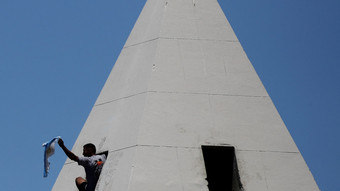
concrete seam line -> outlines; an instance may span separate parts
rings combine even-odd
[[[134,97],[134,96],[146,93],[148,93],[148,91],[143,91],[145,92],[142,92],[134,94],[119,98],[108,101],[101,103],[93,105],[95,106],[99,106],[110,103],[124,99],[131,98],[129,97]]]
[[[295,153],[296,154],[300,152],[294,151],[281,151],[267,150],[249,150],[235,149],[238,151],[253,152],[263,152],[278,153],[293,153],[291,154]]]
[[[193,147],[179,146],[164,145],[138,145],[136,146],[147,147],[152,147],[167,148],[176,148],[191,149],[200,149],[200,147]]]
[[[140,146],[141,147],[147,147],[170,148],[174,148],[191,149],[201,149],[201,147],[196,147],[180,146],[162,145],[146,145],[143,144],[139,145],[135,145],[129,146],[114,150],[109,151],[107,152],[111,153],[136,147]],[[236,151],[251,152],[256,152],[279,153],[284,153],[297,154],[300,152],[292,151],[283,151],[265,150],[247,150],[239,149],[235,148]],[[72,161],[64,164],[65,165],[67,165],[72,164],[77,162]],[[217,147],[221,146],[222,147],[227,145],[212,145]],[[231,146],[233,145],[229,145],[227,146]]]
[[[190,92],[179,92],[163,91],[148,91],[148,93],[157,93],[174,94],[181,94],[198,95],[205,95],[222,96],[226,96],[243,97],[263,97],[265,98],[270,96],[262,95],[241,95],[233,94],[235,95],[231,94],[224,94],[210,93],[206,93]]]
[[[176,40],[191,40],[206,41],[222,42],[240,42],[237,40],[231,40],[215,39],[209,39],[193,38],[189,38],[173,37],[158,37],[161,39]]]
[[[133,146],[129,146],[122,148],[114,150],[108,151],[109,153],[114,152],[115,152],[128,149],[131,148],[137,147],[139,145],[131,145]]]
[[[129,46],[124,46],[123,49],[128,48],[134,46],[135,46],[149,42],[159,39],[159,37],[152,39],[141,42],[135,44],[127,45]]]
[[[195,95],[206,95],[219,96],[223,96],[240,97],[259,97],[266,98],[270,96],[252,95],[241,95],[223,94],[218,94],[212,93],[214,94],[209,93],[205,93],[187,92],[179,92],[161,91],[146,91],[142,92],[130,95],[115,99],[101,103],[93,105],[95,106],[99,106],[103,105],[117,101],[124,99],[125,99],[138,95],[146,93],[154,93],[171,94],[178,94]]]
[[[108,153],[116,152],[119,151],[124,150],[138,146],[139,145],[131,145],[133,146],[129,146],[114,150],[108,151]],[[68,162],[63,165],[73,164],[71,163],[77,163],[74,161],[70,161],[72,162]]]
[[[128,48],[134,46],[140,45],[146,43],[156,40],[160,39],[173,40],[190,40],[201,41],[205,41],[222,42],[240,42],[237,40],[231,40],[215,39],[208,39],[192,38],[188,38],[172,37],[159,37],[155,38],[148,40],[133,44],[129,45],[123,47],[123,49]]]

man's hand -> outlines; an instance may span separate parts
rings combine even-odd
[[[60,138],[58,141],[59,146],[60,146],[67,156],[72,160],[78,162],[79,160],[78,156],[77,156],[66,148],[62,139]]]
[[[64,143],[62,139],[60,138],[59,137],[58,143],[60,147],[63,147],[64,145]]]

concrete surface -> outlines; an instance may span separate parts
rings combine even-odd
[[[97,146],[99,151],[110,151],[96,190],[100,191],[208,191],[206,173],[201,149],[201,145],[231,145],[235,147],[241,181],[245,191],[315,191],[319,190],[307,166],[267,93],[216,0],[148,0],[94,106],[72,150],[77,154],[82,153],[82,145],[91,142]],[[84,174],[83,169],[71,161],[67,160],[54,186],[52,191],[76,190],[74,178]]]

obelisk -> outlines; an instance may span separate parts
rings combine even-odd
[[[110,151],[97,185],[96,191],[209,191],[221,190],[270,191],[315,191],[319,190],[310,171],[249,60],[220,7],[217,0],[147,0],[145,5],[88,118],[72,150],[75,154],[81,154],[83,145],[89,142],[94,143],[99,151]],[[52,191],[78,190],[73,182],[76,177],[84,174],[84,169],[68,159],[64,164]]]

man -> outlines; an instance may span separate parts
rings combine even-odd
[[[83,146],[83,153],[84,157],[79,157],[66,148],[62,139],[59,139],[58,143],[68,157],[69,158],[85,168],[86,175],[86,179],[82,178],[83,177],[78,177],[75,179],[76,185],[79,190],[80,191],[94,191],[101,172],[103,166],[106,160],[106,154],[96,155],[96,146],[91,143],[89,143]]]

